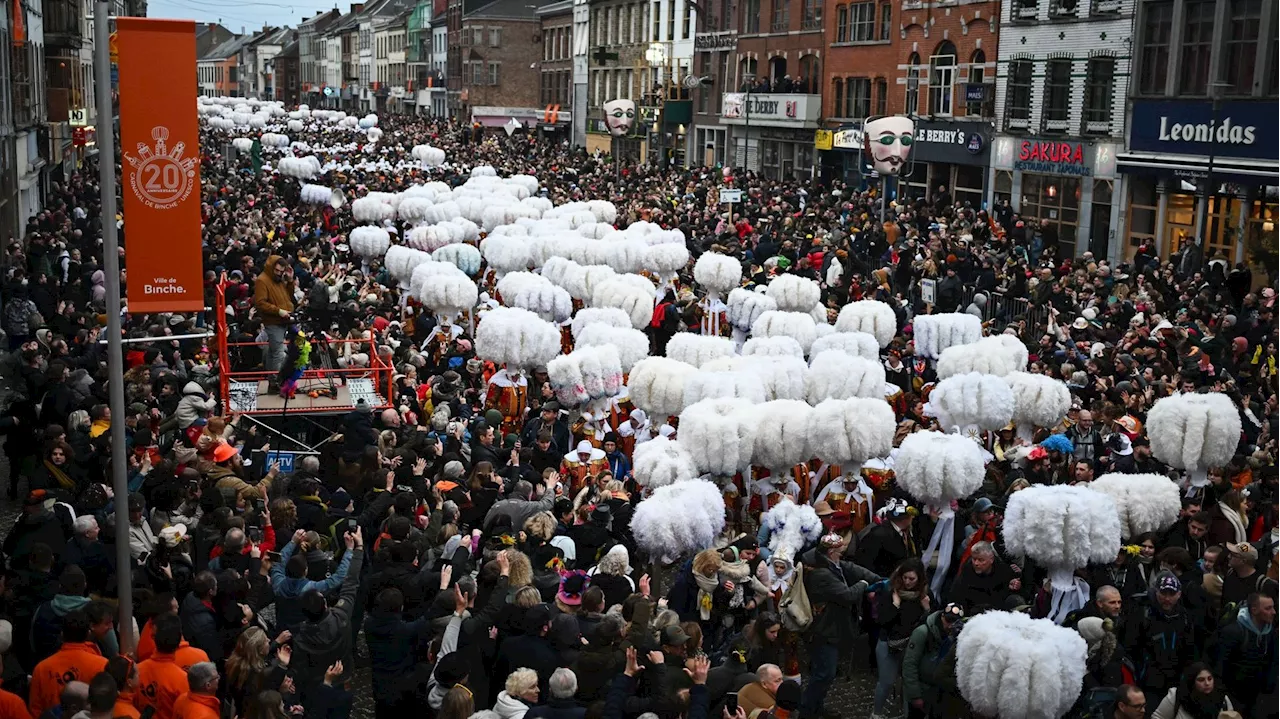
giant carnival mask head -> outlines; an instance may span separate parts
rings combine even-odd
[[[621,137],[629,134],[634,123],[636,113],[634,101],[624,99],[617,99],[603,103],[604,118],[606,126],[610,134],[616,137]]]
[[[881,175],[899,175],[906,166],[914,136],[914,121],[908,116],[885,116],[867,120],[864,125],[864,151],[869,157],[872,167]]]

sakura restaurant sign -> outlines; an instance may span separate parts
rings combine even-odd
[[[1090,163],[1091,153],[1086,143],[1058,141],[1041,141],[1029,139],[1021,141],[1018,150],[1017,159],[1014,163],[1015,170],[1040,174],[1087,176],[1093,175]]]

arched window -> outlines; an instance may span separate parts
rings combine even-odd
[[[769,78],[771,87],[776,91],[788,73],[786,58],[781,56],[775,56],[769,59]]]
[[[799,63],[799,74],[797,78],[797,92],[808,94],[817,92],[820,73],[820,60],[815,54],[801,56]]]
[[[983,84],[985,75],[985,53],[979,48],[973,54],[970,59],[970,66],[968,72],[968,82],[970,86],[983,86],[985,99],[985,88]],[[969,100],[966,91],[966,116],[983,116],[984,100]]]
[[[757,79],[757,61],[755,58],[745,57],[739,63],[739,90],[744,92],[751,88],[753,88]]]
[[[929,114],[947,116],[952,115],[952,106],[956,76],[957,53],[954,45],[949,41],[943,41],[930,59],[929,94]]]
[[[906,88],[906,100],[904,112],[908,115],[915,116],[919,111],[919,84],[921,59],[919,53],[913,52],[908,59],[908,64]]]

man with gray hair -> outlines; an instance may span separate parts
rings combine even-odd
[[[960,605],[968,617],[986,609],[1007,609],[1012,601],[1018,601],[1014,594],[1021,588],[1020,581],[998,556],[991,542],[977,542],[971,550],[970,557],[962,566],[946,600]]]
[[[765,710],[773,708],[776,703],[776,692],[783,679],[783,673],[777,665],[765,663],[759,666],[756,672],[756,680],[738,691],[738,704],[749,717],[756,709]]]
[[[516,530],[522,529],[528,519],[538,513],[551,510],[555,500],[555,487],[559,479],[558,473],[553,470],[547,470],[544,474],[545,491],[540,499],[533,500],[533,487],[528,481],[522,480],[517,481],[510,497],[497,502],[491,508],[484,519],[483,528],[487,533],[497,522],[499,517],[506,517],[510,519],[510,527]]]
[[[578,683],[576,675],[571,669],[561,667],[555,670],[549,679],[548,686],[550,697],[548,703],[531,708],[525,715],[525,719],[584,719],[587,709],[574,700],[578,690]]]
[[[221,703],[216,694],[220,678],[216,665],[211,662],[198,662],[187,669],[189,691],[179,696],[174,705],[173,719],[221,719]]]
[[[74,534],[67,543],[61,554],[63,566],[78,566],[84,571],[88,592],[93,593],[104,593],[114,572],[115,564],[114,554],[109,547],[99,540],[100,529],[97,521],[93,515],[82,515],[77,517],[74,523]]]

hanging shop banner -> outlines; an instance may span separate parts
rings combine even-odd
[[[201,244],[201,203],[196,75],[190,69],[196,65],[195,22],[122,17],[117,20],[117,44],[119,56],[120,133],[123,171],[122,187],[128,312],[135,313],[200,311],[204,307]]]

